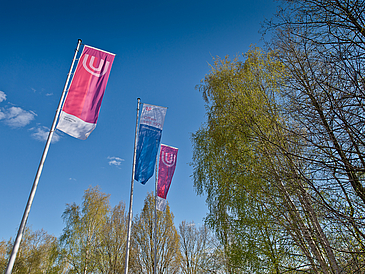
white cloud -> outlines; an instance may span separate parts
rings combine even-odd
[[[52,93],[47,93],[46,96],[52,96],[54,94]]]
[[[33,120],[35,119],[36,114],[32,111],[26,111],[19,107],[11,107],[9,108],[4,110],[0,110],[0,119],[3,119],[6,124],[12,127],[23,127],[27,125]]]
[[[0,91],[0,102],[7,100],[6,99],[6,94],[2,91]]]
[[[113,155],[113,157],[110,156],[106,158],[110,161],[109,162],[108,161],[109,165],[119,166],[121,165],[124,160],[125,162],[125,160],[118,157],[114,157]]]
[[[49,133],[50,130],[46,127],[44,126],[40,126],[38,127],[29,129],[34,132],[30,135],[35,139],[41,141],[46,141],[48,137]],[[51,143],[55,143],[59,141],[61,139],[61,135],[54,131]]]
[[[23,127],[27,125],[33,120],[34,120],[37,115],[37,114],[32,111],[28,111],[16,106],[8,107],[0,108],[0,120],[4,120],[2,121],[9,126],[14,128],[18,128]],[[0,91],[0,102],[5,101],[6,99],[6,94],[2,91]],[[14,105],[9,103],[8,105]]]

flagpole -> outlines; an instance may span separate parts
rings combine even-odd
[[[156,230],[157,226],[157,213],[156,209],[157,203],[157,194],[158,176],[158,164],[159,154],[157,150],[156,160],[156,164],[155,187],[155,198],[154,217],[155,217],[154,224],[154,274],[156,274],[157,255],[157,234]]]
[[[67,76],[66,82],[61,96],[55,116],[52,125],[50,132],[49,132],[47,140],[42,156],[33,184],[31,191],[22,219],[13,247],[5,273],[6,274],[11,274],[15,261],[22,237],[24,232],[31,207],[35,194],[40,177],[43,167],[48,151],[55,129],[56,124],[61,108],[62,104],[72,72],[73,68],[82,40],[79,38],[78,42],[69,72]]]
[[[131,232],[132,214],[133,193],[134,185],[135,166],[136,160],[136,153],[138,134],[138,122],[139,116],[140,102],[140,98],[138,98],[137,101],[137,110],[136,121],[135,134],[134,153],[133,157],[132,176],[131,184],[130,199],[129,209],[128,220],[127,241],[126,245],[125,266],[125,272],[123,273],[127,274],[128,272],[129,255],[130,243]]]

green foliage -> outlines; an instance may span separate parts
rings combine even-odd
[[[91,187],[84,192],[82,205],[68,204],[62,216],[65,222],[65,227],[59,239],[49,235],[44,230],[33,232],[27,227],[24,235],[12,273],[26,274],[45,273],[49,274],[76,273],[115,274],[124,272],[127,217],[123,201],[113,208],[110,208],[108,195],[100,191],[99,187]],[[133,223],[129,273],[153,273],[154,255],[153,231],[154,223],[154,197],[151,193],[145,198],[145,204],[141,214],[136,216]],[[179,235],[173,223],[173,216],[168,205],[165,212],[157,211],[157,273],[181,273],[180,265],[181,259]],[[13,241],[0,241],[0,271],[4,273],[13,245]],[[219,247],[215,247],[204,265],[205,273],[221,267],[216,265],[221,260]],[[201,232],[207,235],[208,231],[205,227]],[[212,242],[204,248],[212,248]]]
[[[107,220],[104,227],[101,232],[101,244],[96,251],[99,256],[99,260],[97,262],[97,267],[101,274],[102,273],[115,274],[124,272],[125,254],[126,235],[127,229],[127,218],[125,209],[125,205],[122,201],[120,204],[114,207],[111,213],[107,216]]]
[[[102,273],[113,274],[124,272],[125,250],[126,237],[127,227],[126,229],[127,220],[124,202],[120,203],[112,209],[109,204],[109,195],[100,191],[99,187],[90,188],[85,191],[83,199],[82,207],[76,204],[68,205],[63,213],[63,217],[66,225],[60,238],[60,245],[62,249],[61,258],[68,263],[68,273]]]
[[[287,4],[276,16],[277,23],[269,22],[268,27],[274,29],[273,51],[265,54],[258,49],[251,49],[245,56],[245,61],[222,59],[216,59],[210,73],[205,78],[199,88],[206,102],[207,122],[192,137],[194,148],[194,184],[198,194],[206,194],[209,211],[206,221],[215,231],[224,245],[230,273],[300,273],[363,273],[364,230],[365,225],[362,213],[365,207],[365,190],[363,182],[364,158],[364,63],[364,1],[326,0],[305,0],[300,1],[281,1]]]
[[[206,221],[215,230],[226,249],[228,255],[231,272],[247,271],[265,273],[278,273],[280,265],[283,261],[286,254],[285,248],[280,241],[282,233],[276,224],[271,208],[280,202],[280,196],[276,187],[271,184],[271,167],[276,161],[270,158],[275,150],[275,143],[280,142],[280,109],[277,103],[279,87],[285,73],[282,63],[276,61],[273,52],[266,54],[256,48],[249,51],[245,56],[246,60],[242,62],[237,59],[232,61],[227,58],[215,60],[210,73],[205,78],[199,88],[205,98],[207,114],[207,123],[192,136],[194,148],[193,164],[194,168],[194,185],[198,194],[206,193],[209,212]]]
[[[155,198],[153,193],[149,193],[145,200],[144,206],[141,213],[135,217],[133,224],[131,244],[131,256],[130,260],[132,273],[153,273],[154,265],[154,212]],[[170,209],[168,204],[165,211],[157,211],[157,254],[156,273],[162,274],[165,273],[179,273],[180,261],[181,258],[179,246],[179,237],[173,222],[174,217]]]
[[[59,258],[58,242],[57,238],[48,234],[44,230],[40,230],[33,232],[30,228],[26,228],[21,243],[13,269],[12,273],[17,274],[34,274],[45,273],[49,274],[58,273],[64,273],[65,265]],[[1,241],[0,244],[0,272],[4,273],[14,244],[12,240],[7,241],[9,242]]]
[[[102,241],[101,232],[107,221],[107,215],[110,211],[109,200],[109,196],[101,192],[98,187],[90,188],[85,191],[82,208],[76,204],[68,205],[62,216],[66,225],[60,238],[60,242],[62,249],[62,253],[65,259],[70,266],[69,273],[76,273],[80,274],[85,273],[92,273],[96,271],[97,267],[97,263],[100,259],[97,251]]]

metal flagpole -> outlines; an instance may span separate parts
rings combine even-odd
[[[10,258],[6,269],[5,274],[11,274],[14,264],[15,260],[25,228],[31,207],[35,194],[39,180],[43,167],[47,154],[52,138],[55,128],[58,117],[61,110],[62,103],[67,89],[68,83],[70,79],[75,61],[82,41],[83,40],[79,39],[68,75],[66,81],[58,106],[53,122],[50,132],[49,132],[47,140],[43,153],[36,175],[28,201],[26,206],[20,226],[18,230],[17,236],[15,240]]]
[[[155,217],[154,224],[154,274],[156,274],[157,255],[157,216],[156,205],[157,207],[157,193],[158,175],[158,164],[159,154],[157,151],[156,161],[156,165],[155,186],[155,198],[154,217]]]
[[[126,245],[125,266],[125,272],[123,273],[127,274],[128,272],[129,255],[130,243],[131,230],[132,216],[132,209],[133,197],[134,181],[135,169],[136,157],[136,153],[138,134],[138,122],[139,116],[140,102],[140,98],[138,98],[137,101],[137,112],[136,119],[135,136],[134,153],[133,157],[132,176],[131,184],[130,199],[129,209],[128,220],[127,241]]]

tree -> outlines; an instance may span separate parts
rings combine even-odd
[[[206,193],[209,212],[206,221],[215,231],[225,248],[230,272],[237,273],[244,271],[266,273],[280,273],[284,271],[309,270],[326,273],[338,273],[338,264],[322,219],[317,213],[318,208],[312,201],[312,194],[308,188],[307,178],[302,175],[306,167],[301,156],[303,152],[302,140],[300,136],[301,129],[285,115],[284,98],[281,94],[281,89],[287,77],[285,66],[278,60],[275,52],[264,53],[258,49],[252,49],[245,55],[246,59],[244,63],[237,59],[232,62],[228,58],[216,60],[210,74],[206,76],[200,88],[207,103],[207,123],[193,136],[194,150],[193,164],[194,168],[194,183],[198,194]]]
[[[185,220],[179,226],[180,245],[181,255],[181,273],[186,274],[213,273],[223,273],[225,263],[221,246],[217,240],[207,227],[204,226],[197,228],[194,222],[187,223]]]
[[[127,223],[127,216],[125,210],[125,205],[122,201],[121,203],[113,208],[111,213],[107,218],[105,225],[102,230],[100,238],[101,242],[97,249],[97,253],[100,259],[97,262],[97,268],[101,273],[110,274],[114,274],[123,273],[124,270],[126,241]]]
[[[365,80],[364,76],[365,36],[365,28],[364,1],[330,0],[287,1],[287,6],[278,14],[277,21],[272,22],[275,37],[271,46],[278,53],[278,57],[285,67],[288,74],[286,85],[281,88],[286,106],[286,116],[301,128],[301,133],[291,131],[302,139],[302,154],[292,156],[305,162],[306,170],[300,174],[307,183],[312,193],[311,201],[316,204],[329,232],[333,238],[331,245],[336,251],[341,270],[348,273],[362,272],[365,266],[363,257],[364,225],[363,213],[365,204],[364,172],[365,168],[364,141],[364,110]]]
[[[130,269],[132,273],[153,273],[154,267],[154,235],[153,231],[154,223],[154,212],[155,198],[153,193],[149,193],[145,199],[144,206],[141,213],[134,218],[132,229],[131,250],[131,264]],[[157,258],[156,269],[157,273],[179,273],[180,259],[181,257],[179,247],[179,237],[173,222],[174,215],[170,211],[169,205],[167,205],[165,212],[157,211]]]
[[[7,246],[6,241],[2,240],[1,242],[0,240],[0,271],[3,272],[5,271],[7,264]]]
[[[271,229],[264,229],[268,224],[272,215],[269,210],[263,210],[268,198],[260,189],[270,189],[273,197],[269,199],[269,203],[275,203],[275,196],[277,192],[265,178],[271,174],[265,174],[268,163],[260,153],[260,140],[252,127],[258,124],[261,126],[258,130],[270,132],[271,119],[276,119],[277,115],[273,102],[278,79],[283,71],[280,63],[274,61],[272,55],[266,56],[256,48],[246,54],[247,59],[244,63],[236,59],[231,62],[228,58],[222,59],[216,59],[211,69],[211,73],[206,76],[199,88],[207,104],[207,123],[192,136],[194,148],[193,162],[194,170],[194,185],[198,194],[206,193],[209,213],[206,219],[209,226],[214,229],[218,237],[224,246],[228,261],[229,272],[244,271],[264,271],[265,267],[270,271],[272,265],[277,265],[280,256],[285,254],[284,250],[276,250],[281,247],[277,240],[281,232],[273,227],[273,219]]]
[[[65,267],[65,263],[61,260],[59,260],[59,251],[57,238],[48,234],[43,230],[38,230],[34,232],[29,228],[26,228],[14,266],[12,273],[17,274],[32,274],[45,273],[49,274],[56,273],[64,273]],[[10,239],[8,242],[2,241],[0,243],[0,270],[2,274],[6,268],[14,242]]]
[[[69,273],[74,273],[83,274],[96,272],[98,263],[100,260],[100,254],[98,250],[102,243],[102,232],[107,222],[107,215],[110,211],[109,200],[109,196],[101,192],[98,187],[86,189],[83,199],[82,208],[74,203],[70,205],[68,204],[62,216],[66,224],[66,225],[60,238],[60,242],[62,249],[63,256],[69,265]]]

